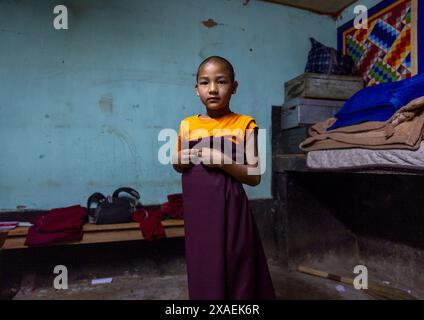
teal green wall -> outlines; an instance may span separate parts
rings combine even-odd
[[[181,192],[180,177],[170,166],[162,166],[157,159],[158,148],[164,143],[158,141],[158,134],[163,127],[177,129],[180,120],[187,116],[203,112],[203,107],[194,93],[194,86],[196,67],[205,57],[216,54],[224,56],[233,62],[240,85],[238,92],[232,101],[233,111],[254,116],[260,127],[268,130],[267,149],[267,168],[261,184],[254,188],[246,187],[250,199],[271,197],[271,148],[270,144],[271,106],[283,103],[284,82],[302,73],[310,45],[307,37],[312,36],[329,45],[336,46],[336,22],[327,17],[288,7],[260,1],[226,0],[94,1],[49,1],[0,1],[0,151],[0,209],[8,210],[23,206],[29,209],[44,209],[75,204],[85,204],[86,198],[95,191],[110,193],[118,186],[132,186],[140,191],[144,204],[158,204],[166,201],[166,194]],[[69,10],[69,30],[55,30],[53,26],[53,6],[65,4]],[[202,22],[212,18],[218,25],[209,29]]]

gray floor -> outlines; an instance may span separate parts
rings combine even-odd
[[[70,283],[67,290],[56,290],[51,286],[37,288],[32,286],[29,278],[24,279],[19,291],[13,298],[17,300],[36,299],[70,299],[133,300],[159,300],[163,299],[178,300],[188,299],[187,284],[187,279],[185,274],[154,276],[149,275],[144,277],[134,273],[125,272],[121,275],[114,276],[111,283],[92,285],[90,279],[83,279]],[[365,293],[343,284],[331,280],[319,278],[297,272],[290,272],[270,262],[270,270],[278,299],[284,300],[297,299],[314,299],[361,300],[373,299]]]

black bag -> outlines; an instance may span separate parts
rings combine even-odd
[[[140,197],[139,193],[134,189],[126,187],[122,187],[114,191],[111,197],[110,196],[106,197],[102,194],[98,192],[95,193],[90,196],[87,201],[87,207],[90,223],[99,224],[104,224],[127,223],[132,221],[132,214],[140,205],[139,201]],[[130,199],[125,197],[119,197],[120,192],[126,192],[135,198],[135,202]],[[90,208],[93,203],[97,203],[97,207],[94,209]]]
[[[311,43],[312,47],[309,53],[308,58],[307,64],[305,68],[305,73],[318,73],[332,75],[356,75],[356,68],[353,59],[349,55],[345,55],[337,51],[336,49],[326,46],[312,38],[310,38]]]

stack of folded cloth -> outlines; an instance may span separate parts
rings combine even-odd
[[[140,223],[140,228],[144,238],[147,240],[151,240],[158,239],[166,237],[166,236],[161,220],[169,218],[176,219],[183,219],[183,201],[182,194],[172,194],[167,196],[168,202],[162,204],[159,210],[147,210],[142,208],[136,211],[133,215],[133,220]]]
[[[338,149],[349,148],[392,149],[390,148],[415,150],[419,148],[423,124],[424,84],[424,73],[411,78],[393,83],[386,83],[362,89],[350,98],[333,118],[316,124],[310,128],[309,133],[310,137],[300,144],[300,148],[305,151]]]
[[[339,127],[330,131],[329,128],[338,122],[336,118],[331,118],[312,126],[309,130],[309,137],[300,144],[300,148],[305,151],[324,150],[354,148],[379,149],[399,149],[416,150],[420,147],[424,130],[424,96],[409,102],[406,106],[397,111],[388,121],[369,121],[344,127]]]
[[[411,78],[395,82],[379,84],[379,85],[364,88],[351,97],[335,115],[336,121],[328,129],[328,131],[338,128],[354,125],[364,122],[371,121],[386,121],[392,117],[398,110],[405,106],[411,101],[424,95],[424,74],[420,74]]]
[[[309,137],[300,144],[300,149],[308,152],[307,159],[307,166],[315,169],[369,167],[398,167],[416,169],[424,169],[424,161],[420,160],[424,149],[424,73],[411,78],[393,83],[387,83],[363,89],[349,99],[342,108],[334,117],[313,125],[309,130]]]
[[[56,243],[74,242],[82,240],[83,234],[83,226],[87,219],[87,210],[79,205],[71,206],[70,207],[53,209],[46,214],[35,219],[34,224],[29,230],[26,240],[25,245],[29,246],[44,245]]]

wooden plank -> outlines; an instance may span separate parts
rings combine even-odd
[[[139,229],[139,222],[132,222],[130,223],[116,224],[102,225],[88,224],[88,223],[83,226],[83,232],[91,232],[111,230],[120,230],[135,229]],[[171,219],[167,220],[163,220],[161,224],[165,227],[180,226],[184,226],[184,220],[180,219]],[[8,237],[27,235],[29,227],[18,227],[8,232],[9,233]]]
[[[29,227],[18,227],[14,229],[9,231],[8,237],[19,237],[24,235],[26,236],[28,232]]]
[[[83,238],[79,243],[90,243],[109,242],[122,241],[137,240],[144,239],[141,233],[140,229],[136,230],[116,231],[109,231],[90,233],[84,233]]]
[[[0,231],[0,249],[2,248],[3,244],[4,244],[7,237],[8,233],[7,231]]]
[[[72,245],[79,244],[102,243],[128,241],[140,240],[144,239],[138,223],[133,223],[106,225],[96,225],[88,224],[84,225],[84,232],[82,241],[75,242],[52,244],[53,245]],[[3,245],[3,250],[28,248],[25,245],[26,236],[29,228],[25,227],[19,227],[10,231]],[[171,219],[162,221],[165,231],[166,237],[170,238],[175,237],[184,237],[185,233],[184,226],[184,220],[180,219]]]

